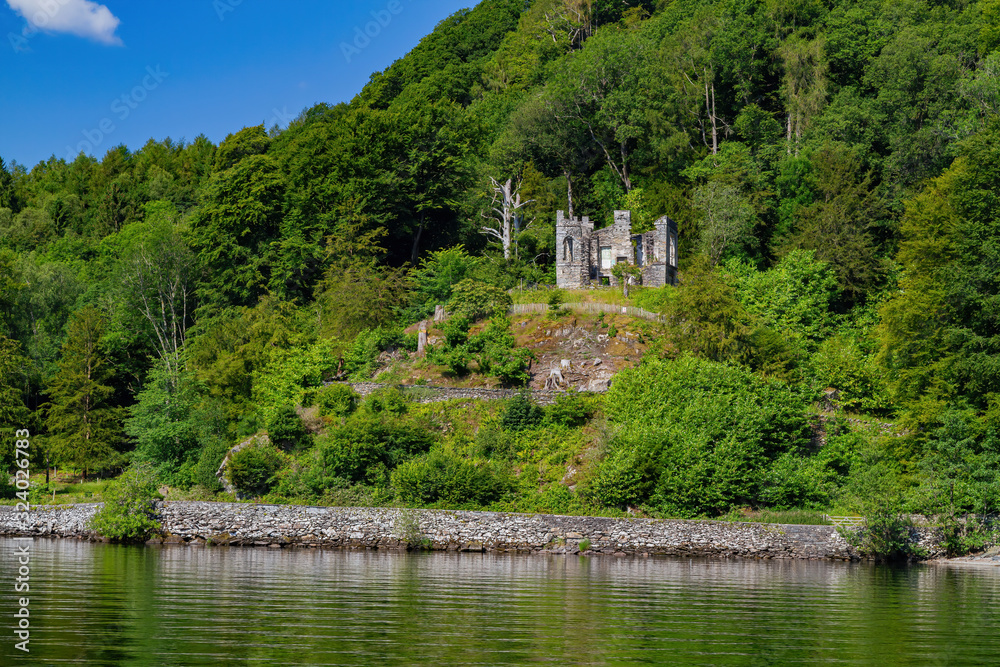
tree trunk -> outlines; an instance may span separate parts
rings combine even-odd
[[[712,137],[712,154],[717,156],[718,150],[718,134],[716,110],[714,83],[711,86],[711,111]]]
[[[564,172],[567,182],[568,215],[571,220],[574,217],[572,183],[571,171],[565,168]]]
[[[792,118],[790,110],[787,115],[786,140],[786,146],[787,154],[791,156],[792,150],[791,144],[792,138]]]
[[[421,212],[419,225],[413,241],[411,252],[411,265],[416,266],[419,252],[419,243],[424,229],[425,219],[425,212]]]

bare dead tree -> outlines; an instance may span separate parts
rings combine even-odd
[[[127,303],[133,307],[148,321],[155,336],[159,354],[172,378],[176,377],[180,367],[180,353],[186,338],[186,332],[191,311],[195,261],[191,252],[174,233],[141,242],[125,260],[121,277]]]
[[[557,6],[554,11],[545,13],[546,31],[555,43],[559,44],[559,36],[565,34],[568,38],[570,51],[582,47],[583,42],[593,34],[592,9],[593,0],[562,0]]]
[[[501,184],[495,178],[490,177],[493,196],[489,212],[481,215],[492,224],[482,226],[480,232],[495,239],[502,245],[505,260],[509,261],[512,247],[516,245],[516,236],[531,225],[533,218],[522,224],[521,210],[534,200],[522,200],[520,194],[521,180],[509,178],[505,183]]]

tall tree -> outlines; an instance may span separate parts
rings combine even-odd
[[[621,182],[626,192],[632,189],[632,158],[639,141],[646,134],[650,113],[656,102],[649,95],[648,77],[654,76],[649,61],[651,46],[639,30],[623,30],[615,26],[608,26],[588,40],[583,50],[569,54],[553,76],[547,95],[555,116],[561,122],[581,123],[604,157],[608,166]]]
[[[85,478],[92,469],[107,467],[118,463],[117,448],[121,443],[121,410],[109,403],[114,389],[105,384],[113,375],[99,346],[106,324],[103,316],[94,306],[87,306],[73,315],[68,327],[68,338],[63,346],[59,368],[48,389],[50,400],[46,407],[46,426],[49,434],[50,446],[56,459],[82,469]]]
[[[530,221],[524,221],[523,208],[530,204],[532,200],[522,200],[520,192],[521,186],[521,180],[510,178],[502,184],[494,178],[490,177],[492,196],[489,212],[481,214],[490,222],[481,228],[482,233],[498,241],[503,249],[504,259],[508,261],[511,259],[511,251],[516,245],[518,234],[528,228]]]
[[[160,358],[168,377],[177,380],[182,360],[180,354],[184,343],[194,304],[193,297],[196,259],[172,225],[166,222],[148,224],[129,249],[121,265],[121,284],[124,301],[147,321],[155,339]]]

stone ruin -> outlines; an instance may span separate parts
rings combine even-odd
[[[654,223],[654,230],[638,234],[632,232],[631,211],[614,211],[614,225],[595,230],[593,222],[587,218],[567,218],[564,211],[558,211],[556,220],[557,286],[561,288],[580,288],[603,284],[615,286],[617,282],[611,271],[616,263],[627,262],[642,268],[642,285],[654,287],[677,284],[677,224],[667,216],[663,216]]]

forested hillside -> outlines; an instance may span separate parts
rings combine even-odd
[[[574,511],[621,511],[716,516],[741,507],[859,508],[873,498],[914,511],[995,511],[1000,500],[1000,224],[1000,2],[910,0],[485,0],[445,21],[347,103],[306,108],[287,128],[239,127],[223,142],[152,140],[137,151],[119,145],[104,156],[0,167],[0,425],[37,431],[36,464],[107,475],[135,461],[151,462],[173,486],[216,488],[214,473],[228,447],[260,431],[273,436],[245,465],[263,474],[253,488],[298,498]],[[504,291],[523,284],[554,282],[556,209],[610,223],[613,210],[628,208],[642,225],[666,213],[680,224],[681,285],[634,294],[634,302],[667,316],[644,365],[622,374],[607,398],[568,399],[543,413],[528,405],[458,409],[407,408],[395,394],[364,402],[321,385],[331,377],[366,379],[384,350],[412,350],[415,340],[401,331],[449,302],[456,315],[429,359],[450,375],[478,373],[506,386],[522,383],[530,356],[514,347]],[[508,249],[481,229],[503,227],[494,212],[507,179],[520,200]],[[294,409],[312,403],[321,408],[322,434],[307,431]],[[820,419],[816,402],[827,388],[837,411]]]

